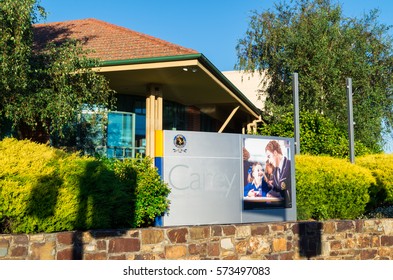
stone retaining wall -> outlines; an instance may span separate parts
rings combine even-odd
[[[0,259],[43,260],[65,260],[74,259],[97,260],[183,259],[272,259],[276,260],[311,259],[393,259],[393,219],[374,219],[372,220],[359,220],[312,222],[292,222],[270,223],[172,227],[165,227],[119,230],[98,230],[83,232],[63,232],[47,234],[40,234],[0,235]]]

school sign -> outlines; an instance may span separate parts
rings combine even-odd
[[[219,133],[164,130],[166,131],[156,131],[155,164],[164,182],[168,183],[171,190],[169,197],[170,201],[170,209],[160,220],[159,225],[166,226],[241,223],[296,220],[296,200],[293,146],[293,139],[287,138]],[[268,165],[272,162],[275,167],[268,175]]]

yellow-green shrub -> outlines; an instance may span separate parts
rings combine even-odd
[[[167,197],[169,190],[165,184],[159,180],[159,176],[155,169],[151,167],[151,160],[147,158],[134,160],[132,165],[118,161],[102,160],[90,157],[82,157],[77,154],[71,154],[40,144],[7,138],[0,142],[0,232],[22,233],[41,232],[51,232],[69,230],[75,230],[134,227],[151,224],[155,216],[161,215],[168,207]],[[162,191],[155,191],[157,196],[163,195],[158,206],[154,200],[143,202],[144,207],[151,210],[147,213],[139,207],[141,194],[146,193],[151,194],[151,188]],[[144,173],[149,173],[151,178],[144,179]],[[142,179],[142,183],[136,183]]]
[[[393,204],[393,155],[387,154],[374,154],[356,158],[355,161],[357,165],[367,168],[371,171],[376,180],[376,185],[371,191],[372,196],[373,200],[372,201],[371,206],[375,207],[385,203],[389,204]]]
[[[168,209],[169,201],[166,197],[170,194],[170,189],[166,185],[164,186],[162,181],[155,168],[151,168],[152,161],[147,158],[140,158],[138,159],[126,159],[123,161],[116,161],[114,164],[114,171],[122,178],[129,176],[131,170],[136,173],[135,202],[136,200],[135,207],[134,226],[148,226],[158,216],[162,216]]]
[[[371,173],[368,169],[350,163],[349,161],[325,156],[315,156],[299,155],[295,157],[296,179],[296,194],[298,215],[298,219],[302,220],[309,219],[315,219],[319,220],[326,219],[351,219],[356,218],[363,214],[370,198],[369,193],[369,188],[375,184],[375,180]]]
[[[58,177],[56,174],[56,159],[62,156],[62,152],[49,148],[45,145],[31,144],[27,141],[18,141],[8,138],[0,142],[0,231],[32,232],[36,226],[39,218],[29,214],[31,203],[31,195],[38,185],[45,185],[48,191],[39,194],[41,200],[51,201],[53,193],[52,190],[56,191],[57,186],[56,182]],[[47,207],[42,207],[41,215],[46,215],[46,213],[53,211],[53,206],[48,203]]]

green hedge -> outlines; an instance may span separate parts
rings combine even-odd
[[[375,185],[376,181],[370,170],[355,164],[351,164],[348,160],[340,159],[324,156],[315,156],[299,155],[295,157],[296,175],[296,192],[298,219],[302,220],[313,219],[319,220],[330,219],[355,219],[362,215],[365,211],[370,199],[370,189]]]
[[[70,154],[48,146],[27,141],[18,141],[9,137],[0,142],[0,232],[7,233],[25,233],[114,228],[137,227],[151,225],[156,217],[167,211],[169,203],[167,199],[169,188],[161,181],[156,169],[152,167],[150,158],[141,158],[122,162],[115,160],[102,160],[90,157],[82,157],[77,154]]]
[[[72,154],[40,144],[8,138],[0,142],[0,233],[25,233],[114,228],[139,227],[152,225],[155,218],[168,210],[169,202],[167,198],[170,191],[167,185],[163,183],[149,158],[130,159],[122,161],[79,156],[77,153]],[[355,158],[356,164],[352,164],[347,160],[323,156],[297,155],[295,159],[296,175],[297,208],[299,220],[315,219],[319,220],[330,219],[354,219],[363,215],[369,206],[375,207],[384,204],[393,204],[393,156],[380,154]]]
[[[356,164],[371,170],[372,173],[376,180],[376,186],[371,189],[372,199],[371,207],[377,207],[381,205],[393,204],[393,155],[385,154],[375,154],[356,158],[355,160]]]

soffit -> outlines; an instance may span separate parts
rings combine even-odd
[[[101,74],[105,75],[110,82],[110,87],[120,94],[128,94],[146,96],[148,85],[160,85],[164,100],[174,101],[181,104],[199,107],[203,111],[215,110],[218,106],[223,115],[231,111],[236,107],[240,105],[240,111],[248,115],[258,116],[244,104],[242,104],[242,100],[237,97],[232,90],[227,87],[222,83],[207,69],[196,59],[191,60],[154,63],[134,64],[130,65],[108,66],[97,69]]]

